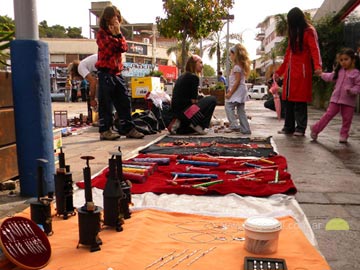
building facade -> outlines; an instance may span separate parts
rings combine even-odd
[[[285,38],[282,36],[278,36],[276,32],[276,23],[275,14],[267,17],[261,22],[258,25],[259,32],[255,38],[262,43],[257,50],[257,54],[259,58],[255,60],[255,68],[258,74],[260,74],[260,80],[265,81],[271,76],[273,70],[282,63],[283,58],[280,56],[273,57],[271,54],[276,45]],[[359,8],[360,0],[341,0],[337,1],[329,0],[324,0],[319,9],[303,10],[311,15],[312,20],[316,21],[329,14],[333,14],[336,19],[340,21],[345,20],[348,15],[353,12],[359,15]]]

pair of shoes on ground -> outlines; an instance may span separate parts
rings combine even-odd
[[[240,132],[240,129],[238,128],[225,128],[224,132],[227,133]]]
[[[293,134],[293,136],[300,137],[305,135],[305,133],[300,131],[295,131]]]
[[[284,129],[283,129],[279,131],[278,130],[278,134],[292,135],[294,132],[288,131]]]
[[[140,139],[144,138],[144,134],[142,133],[137,130],[135,129],[137,128],[133,128],[126,134],[126,138],[131,138]]]
[[[305,134],[304,132],[300,131],[293,131],[295,132],[284,130],[286,129],[281,129],[283,130],[278,131],[278,134],[292,135],[298,137],[304,136]]]
[[[175,135],[177,130],[180,126],[181,123],[179,119],[173,119],[170,123],[167,128],[170,134]]]
[[[121,137],[120,136],[120,135],[116,133],[114,133],[110,130],[106,130],[108,131],[102,132],[100,134],[100,140],[115,140]]]
[[[195,125],[191,124],[190,125],[190,126],[194,131],[200,135],[205,135],[208,133],[199,125],[193,126]]]

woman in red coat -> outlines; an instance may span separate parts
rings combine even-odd
[[[283,129],[278,133],[283,134],[292,134],[295,136],[304,136],[307,125],[307,103],[312,101],[312,78],[313,68],[316,75],[320,75],[322,70],[322,64],[318,42],[317,33],[315,29],[306,19],[304,14],[299,8],[295,7],[289,11],[287,15],[288,31],[288,45],[284,59],[284,61],[275,73],[275,77],[284,76],[282,98],[286,102],[285,117],[285,121]]]

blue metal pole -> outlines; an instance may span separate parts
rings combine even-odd
[[[37,158],[45,159],[49,162],[44,166],[44,193],[54,192],[54,175],[55,171],[51,105],[50,86],[49,57],[48,44],[38,40],[38,35],[36,15],[36,5],[34,0],[24,1],[14,0],[16,39],[10,43],[13,94],[17,151],[19,175],[20,179],[20,192],[22,196],[28,196],[37,197],[37,171],[38,165]]]

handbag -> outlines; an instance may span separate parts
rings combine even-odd
[[[198,105],[194,104],[192,105],[186,109],[183,113],[185,116],[194,126],[201,125],[202,122],[204,118],[204,115],[201,113],[200,108]]]

